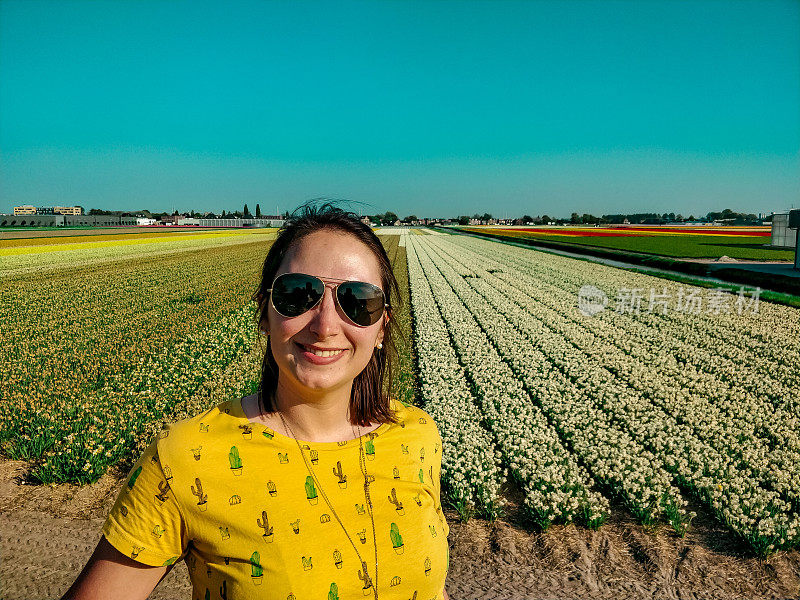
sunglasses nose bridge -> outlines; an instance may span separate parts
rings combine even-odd
[[[311,310],[313,311],[313,316],[311,320],[310,326],[321,337],[326,337],[331,334],[337,328],[337,322],[342,320],[339,312],[340,308],[336,294],[336,284],[330,284],[326,283],[323,294]],[[330,288],[330,294],[327,293]]]

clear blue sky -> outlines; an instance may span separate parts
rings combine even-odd
[[[1,0],[0,5],[0,211],[10,212],[15,204],[79,205],[116,210],[235,210],[260,203],[263,212],[289,209],[310,198],[326,196],[362,202],[365,214],[393,210],[401,216],[489,213],[496,215],[644,212],[699,214],[728,207],[745,212],[770,212],[800,205],[800,1],[576,1],[274,2]]]

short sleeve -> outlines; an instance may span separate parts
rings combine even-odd
[[[188,534],[185,522],[170,486],[170,480],[165,476],[159,457],[157,436],[132,468],[102,529],[102,533],[112,546],[130,558],[149,566],[164,566],[172,564],[182,556],[188,545]]]

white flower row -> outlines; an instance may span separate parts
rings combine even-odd
[[[449,284],[479,323],[501,354],[494,360],[512,367],[516,385],[523,385],[545,412],[595,478],[613,493],[621,497],[642,522],[650,523],[663,516],[679,530],[683,530],[685,518],[684,509],[685,501],[676,487],[672,483],[672,476],[659,467],[657,458],[638,444],[627,434],[614,424],[601,407],[552,367],[541,353],[517,332],[512,325],[465,282],[474,281],[474,277],[461,278],[445,256],[431,252],[432,256]],[[462,264],[458,269],[466,275],[469,268]]]
[[[549,326],[559,329],[559,323],[565,319],[574,324],[575,336],[582,338],[582,347],[600,360],[604,360],[608,368],[626,380],[630,386],[658,401],[681,420],[691,425],[702,439],[714,440],[717,445],[727,443],[731,453],[761,470],[759,476],[768,486],[777,488],[787,498],[797,501],[800,493],[800,413],[777,407],[757,393],[749,392],[691,364],[679,362],[674,353],[662,349],[659,353],[659,342],[666,338],[684,339],[686,327],[664,326],[657,330],[630,320],[616,318],[613,314],[604,319],[583,316],[574,308],[575,296],[524,272],[529,263],[503,262],[513,266],[513,273],[497,273],[507,284],[528,295],[521,307],[547,318],[549,307],[556,316],[548,321]],[[797,384],[781,393],[788,400],[800,396],[800,377]],[[701,349],[695,352],[707,362],[713,362],[714,358]],[[470,255],[472,261],[481,259],[459,244],[458,252]],[[615,345],[624,354],[614,361],[615,352],[603,343]],[[535,293],[534,285],[548,287],[543,293]],[[743,435],[750,439],[750,444],[740,444]],[[498,262],[492,262],[487,268],[498,268]],[[493,252],[493,256],[502,256],[502,252]],[[716,419],[720,412],[726,419]]]
[[[742,444],[742,431],[730,431],[732,423],[715,418],[713,411],[702,415],[711,423],[710,432],[703,428],[703,422],[693,423],[687,420],[691,413],[683,410],[683,421],[672,418],[671,409],[678,406],[681,413],[683,399],[693,397],[670,389],[676,383],[657,373],[644,382],[654,384],[651,390],[635,385],[635,375],[648,375],[641,364],[631,369],[631,359],[619,348],[582,329],[588,327],[611,327],[611,323],[586,318],[578,324],[559,314],[568,303],[556,297],[551,308],[545,302],[560,290],[540,275],[535,279],[494,259],[504,255],[507,247],[496,243],[448,238],[434,242],[444,258],[463,274],[481,273],[481,278],[467,277],[467,281],[523,332],[529,341],[536,344],[560,370],[593,391],[616,419],[626,423],[628,431],[654,451],[690,487],[705,497],[721,518],[742,535],[756,544],[793,544],[798,532],[797,516],[785,499],[796,499],[798,487],[794,466],[786,467],[785,456],[764,456],[764,448],[755,443],[760,452],[752,452],[747,443]],[[532,263],[549,256],[524,250]],[[616,341],[628,351],[630,335]],[[504,268],[510,272],[493,275],[488,272]],[[704,403],[698,402],[689,408],[697,412]],[[481,251],[491,250],[491,259]],[[510,294],[514,302],[505,299]],[[762,482],[768,489],[759,488]]]
[[[784,386],[797,386],[800,381],[800,333],[796,333],[800,318],[797,309],[764,302],[759,303],[758,313],[746,312],[742,315],[721,313],[717,315],[690,312],[647,310],[650,287],[656,294],[665,292],[675,298],[680,290],[702,292],[702,288],[678,284],[649,276],[558,256],[544,255],[542,259],[529,262],[522,253],[526,250],[506,247],[499,251],[500,260],[510,259],[530,275],[555,285],[572,296],[568,304],[574,305],[577,292],[582,285],[596,282],[598,273],[602,273],[602,286],[612,299],[620,289],[643,289],[647,298],[639,314],[607,312],[601,315],[602,320],[613,319],[633,326],[642,334],[648,331],[656,332],[653,342],[663,347],[675,346],[678,353],[684,355],[684,360],[702,360],[702,351],[715,358],[710,366],[723,378],[756,393],[769,396],[774,403],[781,404],[786,400]],[[677,327],[682,335],[677,339],[667,339],[660,335],[664,327],[671,330]],[[572,266],[563,262],[572,260]]]
[[[486,419],[497,439],[506,463],[525,494],[525,505],[533,519],[543,528],[553,521],[565,522],[581,520],[592,525],[598,524],[607,518],[609,508],[606,499],[591,489],[592,480],[561,443],[557,434],[534,404],[515,375],[502,360],[479,326],[453,292],[424,251],[425,242],[419,239],[408,240],[420,257],[423,269],[449,330],[462,363],[474,386]]]
[[[490,435],[480,424],[481,416],[478,412],[463,370],[456,356],[412,244],[407,245],[407,255],[410,289],[416,335],[420,389],[425,408],[439,425],[443,445],[442,464],[442,478],[454,504],[467,501],[484,514],[495,514],[500,503],[499,490],[503,477],[499,453]]]

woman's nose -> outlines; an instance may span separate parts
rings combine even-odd
[[[335,333],[340,324],[340,318],[338,314],[335,300],[333,295],[334,291],[327,285],[321,301],[317,307],[313,318],[309,323],[309,329],[320,338],[325,338]]]

